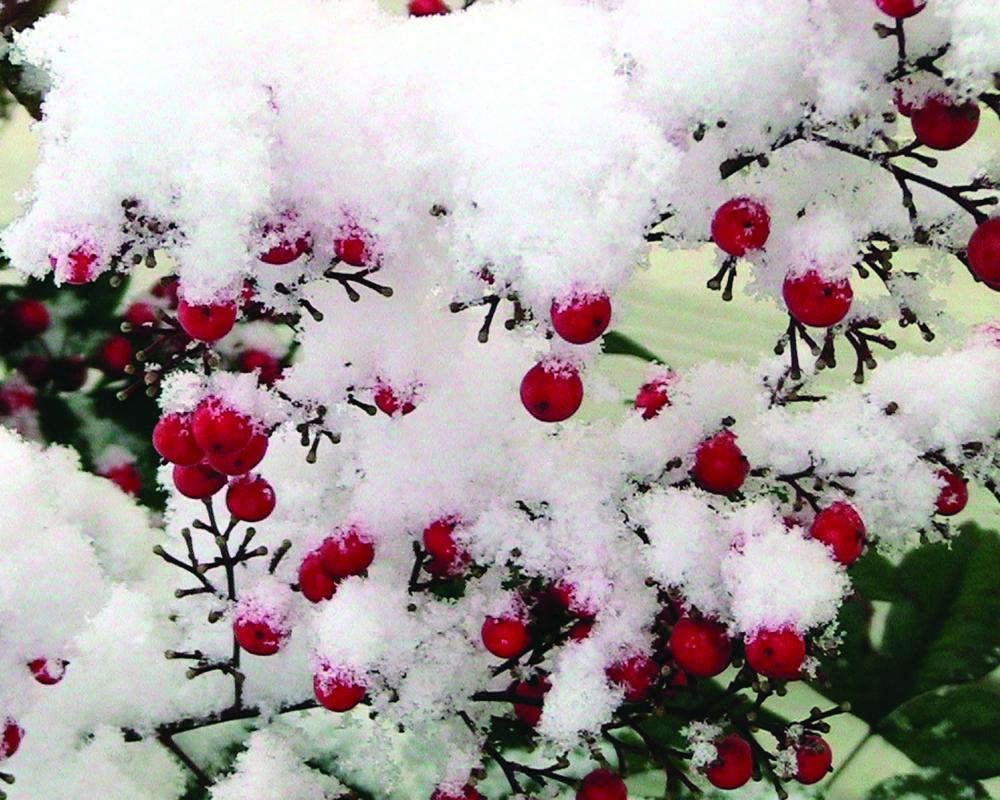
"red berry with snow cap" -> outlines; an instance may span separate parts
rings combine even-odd
[[[507,659],[522,655],[531,645],[532,641],[530,632],[526,623],[522,620],[513,616],[496,617],[490,616],[485,621],[481,630],[481,635],[484,645],[488,651],[499,658]]]
[[[668,391],[671,381],[669,377],[659,377],[641,385],[634,402],[635,409],[640,412],[643,420],[649,420],[658,416],[663,409],[671,404]]]
[[[669,642],[670,651],[677,665],[686,673],[696,677],[713,677],[726,669],[732,659],[732,643],[725,626],[716,620],[682,617],[673,627]]]
[[[775,630],[760,630],[744,645],[748,663],[757,673],[778,680],[794,680],[799,678],[806,654],[805,640],[799,633],[789,627]]]
[[[952,516],[961,512],[967,505],[969,497],[968,487],[962,476],[947,469],[941,469],[936,474],[944,483],[940,490],[936,503],[937,512],[945,516]]]
[[[191,427],[196,442],[203,451],[223,455],[233,453],[247,447],[254,433],[254,426],[250,417],[229,406],[218,397],[208,397],[200,403],[192,416]]]
[[[967,248],[967,258],[970,267],[975,276],[989,285],[995,290],[1000,289],[1000,216],[985,221],[977,227],[970,239]]]
[[[159,420],[154,428],[152,438],[153,445],[157,452],[166,460],[172,463],[184,466],[190,466],[196,464],[204,458],[204,452],[195,440],[191,425],[191,414],[181,413],[171,413],[164,416]]]
[[[326,709],[340,713],[348,711],[357,706],[367,696],[367,688],[365,684],[349,671],[336,669],[328,665],[324,665],[314,676],[313,686],[316,699]]]
[[[257,372],[260,384],[267,386],[273,385],[281,375],[281,365],[280,360],[270,353],[260,349],[249,349],[240,353],[237,359],[237,365],[240,372],[247,373]]]
[[[175,486],[180,493],[192,499],[206,499],[214,495],[226,485],[227,481],[225,476],[211,468],[208,464],[200,463],[189,466],[175,465],[173,471],[173,479]]]
[[[376,384],[374,394],[374,401],[377,408],[390,417],[407,415],[415,410],[416,405],[413,390],[399,390],[381,381]]]
[[[802,275],[786,277],[783,284],[783,295],[788,311],[799,322],[810,327],[830,327],[844,319],[851,307],[853,299],[853,290],[848,279],[830,280],[823,277],[815,270],[811,270]]]
[[[518,720],[531,727],[537,726],[542,714],[544,697],[551,688],[551,683],[546,672],[540,672],[527,680],[517,681],[509,686],[509,691],[517,698],[525,702],[513,702],[513,710]]]
[[[706,768],[705,773],[707,778],[712,785],[720,789],[729,790],[738,788],[746,784],[752,776],[753,770],[753,760],[751,748],[748,742],[737,734],[731,734],[719,740],[716,744],[717,755],[715,761]]]
[[[14,755],[19,748],[25,733],[23,729],[11,718],[6,718],[3,723],[2,735],[0,735],[0,761],[6,760]]]
[[[923,10],[926,5],[926,0],[875,0],[876,6],[884,13],[889,16],[897,19],[901,19],[911,17]]]
[[[321,546],[320,553],[324,569],[331,577],[340,578],[361,574],[368,568],[374,559],[375,552],[373,544],[369,536],[356,526],[352,526],[345,530],[339,530],[332,536],[326,539]]]
[[[350,224],[342,230],[341,234],[334,242],[334,251],[337,259],[352,266],[359,267],[366,267],[374,260],[370,245],[370,235],[362,228],[354,224]]]
[[[293,212],[286,212],[279,220],[265,224],[262,232],[269,242],[273,242],[269,248],[258,255],[259,260],[270,265],[280,266],[292,263],[311,249],[312,239],[308,232],[285,234],[290,223],[294,223],[296,216]]]
[[[961,101],[942,95],[933,95],[925,100],[923,104],[912,111],[910,119],[914,135],[919,143],[936,150],[946,151],[958,148],[970,140],[978,129],[980,118],[980,109],[976,101]]]
[[[608,769],[601,768],[593,771],[584,777],[576,794],[576,800],[628,800],[628,793],[626,785],[620,775]]]
[[[796,763],[796,780],[805,785],[809,785],[819,782],[831,771],[832,763],[832,751],[830,745],[821,736],[811,733],[805,733],[794,748]]]
[[[298,573],[298,583],[303,596],[312,603],[317,603],[332,598],[337,589],[337,581],[325,572],[318,549],[306,555],[301,564]]]
[[[647,697],[659,674],[659,665],[649,656],[642,654],[636,654],[614,664],[606,670],[607,679],[612,683],[621,685],[625,690],[625,700],[629,702],[640,702]]]
[[[849,566],[861,556],[866,542],[866,528],[862,519],[855,508],[850,504],[837,501],[821,511],[814,520],[810,528],[810,537],[824,543],[832,552],[835,559],[842,564]]]
[[[269,439],[265,433],[258,431],[253,434],[245,447],[230,453],[209,452],[206,456],[209,464],[216,470],[226,475],[242,475],[247,473],[261,462],[268,449]]]
[[[767,208],[763,203],[748,197],[730,199],[716,210],[711,227],[712,239],[723,251],[732,256],[741,257],[748,253],[762,249],[770,235],[770,218]]]
[[[63,679],[69,662],[65,660],[56,658],[39,658],[33,660],[28,663],[28,667],[35,681],[42,685],[49,686],[56,685]]]
[[[259,475],[249,474],[234,479],[230,482],[226,497],[227,508],[234,517],[245,522],[258,522],[264,520],[273,512],[276,502],[274,490],[268,481]]]
[[[551,304],[550,313],[553,328],[560,337],[573,344],[586,344],[594,341],[602,335],[609,325],[612,311],[610,298],[602,292],[592,294],[576,292],[555,301]]]
[[[232,301],[206,304],[191,304],[183,300],[178,305],[177,313],[178,321],[185,332],[193,339],[206,342],[214,342],[226,336],[232,329],[235,323],[238,311],[236,303]]]
[[[569,363],[555,360],[549,360],[537,364],[528,371],[521,382],[520,395],[523,404],[530,414],[537,419],[544,422],[559,422],[570,418],[580,407],[583,397],[583,385],[577,369]]]
[[[692,473],[696,481],[701,488],[714,494],[729,495],[739,490],[743,484],[750,470],[749,462],[736,442],[737,437],[730,431],[724,430],[701,443],[696,450]]]
[[[54,256],[49,257],[50,264],[55,271],[57,280],[72,285],[81,285],[92,282],[97,276],[100,269],[99,256],[94,246],[88,243],[84,243],[73,249],[69,254],[62,258]]]
[[[233,626],[236,639],[242,649],[251,654],[259,656],[268,656],[276,654],[286,643],[291,633],[286,620],[277,615],[261,613],[252,608],[238,613]]]

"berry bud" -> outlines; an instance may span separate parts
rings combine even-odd
[[[678,666],[686,673],[696,677],[713,677],[726,669],[732,659],[732,644],[725,626],[714,620],[683,617],[674,625],[669,642],[670,651]]]
[[[702,442],[697,448],[692,473],[696,481],[701,488],[714,494],[729,495],[739,490],[743,484],[750,470],[749,462],[736,443],[737,438],[731,431],[725,430]]]
[[[706,776],[710,783],[719,789],[730,790],[741,787],[750,780],[753,770],[753,760],[751,748],[748,742],[737,734],[731,734],[716,742],[717,758],[705,771]]]
[[[559,422],[568,419],[579,409],[583,398],[583,385],[576,368],[568,363],[551,359],[537,364],[528,371],[521,382],[520,395],[523,404],[531,415],[542,422]]]
[[[832,552],[835,560],[847,566],[853,564],[860,556],[864,548],[866,539],[866,529],[863,521],[853,506],[844,502],[835,502],[817,515],[810,529],[810,536],[815,539],[824,543]]]
[[[712,239],[723,251],[732,256],[741,257],[750,252],[762,249],[770,234],[770,219],[767,207],[757,200],[745,197],[730,199],[717,209],[713,218],[711,228]]]
[[[610,323],[612,309],[609,297],[603,292],[592,294],[574,292],[560,299],[554,300],[549,309],[553,328],[560,337],[573,344],[586,344],[594,341],[602,335]]]
[[[761,675],[778,680],[794,680],[800,677],[802,665],[805,659],[806,651],[804,638],[797,632],[789,628],[775,630],[760,630],[745,645],[746,658],[751,668]]]
[[[853,292],[850,282],[846,279],[831,281],[824,278],[814,269],[802,275],[786,277],[783,284],[783,296],[789,312],[797,321],[805,325],[815,327],[829,327],[841,321],[849,312],[853,299]]]

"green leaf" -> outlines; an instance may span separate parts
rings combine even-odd
[[[979,679],[1000,665],[1000,594],[996,590],[996,576],[1000,574],[1000,539],[995,533],[967,525],[949,547],[945,544],[929,545],[907,556],[897,568],[873,556],[857,574],[858,597],[843,607],[841,621],[845,639],[839,655],[824,665],[832,686],[828,694],[838,701],[850,700],[854,712],[874,726],[905,701],[934,688]],[[889,600],[891,604],[881,642],[873,642],[871,626],[874,610],[869,600]]]
[[[1000,774],[1000,694],[979,684],[941,688],[923,694],[905,703],[886,718],[878,730],[884,738],[920,765],[940,767],[958,776],[973,779],[989,778]]]
[[[613,355],[623,355],[632,356],[648,362],[665,363],[663,359],[639,343],[627,336],[616,331],[610,331],[603,336],[603,353]]]
[[[864,800],[897,800],[904,797],[908,800],[975,800],[975,798],[989,798],[988,792],[978,782],[962,780],[950,774],[934,770],[930,770],[922,773],[891,777],[879,783],[868,794]]]

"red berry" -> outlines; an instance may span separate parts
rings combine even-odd
[[[410,16],[418,17],[448,14],[451,9],[441,0],[411,0],[408,4],[408,9]]]
[[[590,635],[595,624],[593,620],[589,619],[583,619],[576,622],[569,630],[568,636],[572,641],[579,642],[586,640]]]
[[[226,497],[227,508],[234,517],[245,522],[259,522],[268,517],[273,512],[276,502],[275,493],[269,482],[259,475],[249,474],[234,479],[230,482]]]
[[[544,697],[551,687],[547,673],[540,672],[528,680],[516,681],[509,687],[509,691],[516,697],[526,702],[513,702],[513,710],[518,720],[531,727],[536,727],[542,715]]]
[[[21,360],[18,369],[28,382],[28,383],[37,388],[42,388],[50,381],[52,374],[52,361],[47,357],[39,355],[30,355]]]
[[[191,426],[191,414],[171,413],[161,418],[154,428],[152,436],[153,445],[157,452],[167,461],[184,466],[191,466],[201,461],[205,453],[195,440]]]
[[[829,327],[841,321],[850,310],[853,298],[853,292],[850,282],[846,279],[831,281],[824,278],[814,269],[802,275],[786,277],[783,284],[783,295],[788,311],[799,323],[814,327]]]
[[[584,600],[579,597],[578,588],[574,583],[566,580],[559,580],[551,586],[549,591],[551,596],[567,614],[584,619],[593,619],[598,611],[592,607]]]
[[[915,107],[914,103],[906,100],[903,88],[896,86],[893,91],[893,102],[896,109],[899,114],[905,117],[910,118]]]
[[[423,531],[423,542],[426,550],[432,556],[434,569],[430,564],[426,567],[432,575],[442,571],[442,577],[448,577],[459,573],[469,559],[468,554],[455,538],[455,530],[460,521],[453,517],[436,520]]]
[[[88,244],[81,244],[75,248],[66,256],[64,262],[55,256],[49,256],[50,265],[56,271],[56,279],[72,285],[79,285],[89,283],[96,278],[99,268],[99,257],[92,245]]]
[[[87,364],[84,358],[80,356],[66,356],[52,360],[52,379],[56,389],[62,392],[74,392],[82,388],[86,382],[88,370]]]
[[[811,785],[821,780],[831,771],[832,763],[832,751],[828,743],[820,736],[807,732],[794,747],[797,767],[796,778],[802,784]]]
[[[124,316],[124,320],[134,328],[138,328],[155,325],[157,321],[157,312],[153,305],[149,303],[140,301],[136,301],[129,306],[125,312]]]
[[[313,685],[316,698],[321,705],[329,710],[337,712],[345,712],[351,710],[363,700],[367,693],[367,687],[349,672],[336,670],[326,664],[314,677]]]
[[[154,297],[166,300],[169,308],[173,309],[178,306],[179,298],[179,282],[177,278],[173,276],[167,276],[158,281],[150,290]]]
[[[430,800],[485,800],[484,796],[471,786],[467,785],[456,791],[448,790],[438,786],[432,794]]]
[[[30,411],[37,408],[36,392],[31,388],[14,382],[10,382],[5,385],[0,386],[0,414],[9,415],[24,411]]]
[[[237,315],[237,306],[235,302],[228,302],[208,304],[190,304],[182,300],[178,305],[177,316],[182,328],[192,339],[208,342],[213,342],[226,336],[233,328]]]
[[[37,683],[47,686],[51,686],[59,683],[64,676],[67,666],[69,662],[62,659],[38,658],[28,662],[29,670]]]
[[[677,664],[684,672],[697,677],[713,677],[726,669],[732,659],[732,644],[725,626],[714,620],[683,617],[673,627],[669,642],[670,651]]]
[[[258,431],[254,433],[246,446],[231,453],[224,453],[208,452],[207,457],[208,463],[217,471],[227,475],[243,475],[258,465],[267,452],[269,440],[266,434]]]
[[[756,672],[767,677],[782,680],[794,680],[799,677],[806,653],[804,637],[788,627],[777,630],[762,630],[746,643],[745,650],[748,663]]]
[[[15,754],[19,748],[25,733],[23,729],[11,718],[7,718],[3,724],[2,738],[0,736],[0,761],[6,760]]]
[[[134,347],[125,336],[117,335],[106,340],[100,347],[97,360],[100,368],[110,376],[115,377],[124,376],[128,367],[134,356]]]
[[[344,229],[341,236],[334,241],[334,250],[337,259],[352,266],[359,267],[366,267],[372,259],[372,254],[369,244],[370,237],[368,233],[352,223]]]
[[[230,454],[242,449],[248,445],[254,433],[254,427],[251,419],[244,414],[228,406],[218,397],[208,397],[200,403],[192,416],[191,427],[196,443],[207,453]]]
[[[376,384],[374,394],[374,401],[379,410],[391,417],[406,415],[412,412],[415,408],[413,391],[397,391],[391,386],[380,381]]]
[[[37,336],[45,332],[51,324],[51,318],[47,306],[41,301],[29,298],[15,300],[9,307],[7,313],[7,320],[14,332],[20,337],[29,338]]]
[[[626,785],[622,778],[616,773],[610,770],[601,768],[593,771],[584,777],[576,794],[576,800],[628,800],[628,793]]]
[[[532,642],[531,635],[525,622],[515,617],[494,617],[490,616],[484,621],[481,631],[482,640],[487,650],[495,656],[505,659],[513,658],[522,654],[530,647]]]
[[[223,488],[227,481],[225,476],[217,472],[208,465],[203,463],[199,463],[190,466],[174,465],[173,476],[174,483],[179,492],[185,496],[194,499],[207,499]]]
[[[717,755],[716,759],[706,770],[706,778],[717,788],[727,790],[739,788],[750,780],[753,770],[753,759],[750,745],[746,740],[735,734],[731,734],[716,742]]]
[[[970,268],[977,277],[995,289],[995,284],[1000,283],[1000,217],[995,217],[980,224],[975,231],[969,241],[967,249],[967,256]]]
[[[238,369],[244,373],[259,372],[259,383],[266,386],[273,385],[281,375],[281,365],[280,360],[270,353],[259,349],[249,349],[241,352],[237,360]]]
[[[592,294],[574,292],[565,297],[553,301],[549,310],[554,331],[565,340],[573,344],[586,344],[594,341],[602,335],[610,323],[612,310],[609,297],[603,292]]]
[[[635,409],[640,411],[643,419],[648,420],[657,417],[663,409],[671,404],[668,392],[671,381],[668,377],[660,377],[643,384],[640,388],[634,402]]]
[[[356,527],[352,526],[345,531],[338,531],[332,536],[326,539],[321,546],[320,552],[324,569],[331,577],[340,578],[361,574],[368,568],[374,559],[375,551],[374,546],[370,538]]]
[[[521,383],[520,390],[521,401],[531,415],[542,422],[559,422],[568,419],[579,409],[583,398],[583,385],[576,368],[565,362],[550,360],[536,364],[526,373]]]
[[[142,488],[142,480],[138,470],[134,464],[128,463],[109,468],[100,474],[114,483],[124,492],[132,496],[138,496]]]
[[[424,563],[423,568],[433,577],[446,579],[455,577],[463,573],[464,564],[461,562],[446,561],[438,558],[432,558]]]
[[[732,256],[741,257],[750,252],[760,250],[766,242],[770,233],[770,217],[766,206],[759,201],[746,197],[739,197],[728,201],[718,208],[712,220],[711,231],[713,240],[723,251]]]
[[[337,582],[324,571],[319,551],[317,550],[306,555],[299,568],[298,577],[299,588],[306,599],[313,603],[318,603],[324,600],[330,600],[337,589]]]
[[[933,95],[925,100],[923,105],[913,110],[911,116],[911,124],[914,135],[919,143],[933,149],[945,151],[957,148],[969,141],[977,131],[979,125],[980,111],[978,104],[974,101],[961,102],[942,95]]]
[[[826,545],[832,550],[835,560],[847,566],[851,565],[861,556],[866,540],[866,528],[862,519],[854,507],[844,502],[835,502],[817,514],[810,529],[810,536]]]
[[[944,482],[936,501],[937,513],[947,516],[952,516],[958,514],[966,507],[969,497],[968,487],[962,476],[947,469],[942,469],[937,472],[937,477]]]
[[[233,626],[235,637],[241,648],[251,654],[259,656],[268,656],[273,655],[281,649],[287,641],[291,633],[286,620],[266,614],[250,611],[237,615]]]
[[[889,16],[899,19],[911,17],[923,10],[926,4],[926,0],[875,0],[876,5],[881,11]]]
[[[279,240],[267,250],[260,253],[258,257],[260,261],[272,265],[285,265],[291,263],[310,250],[312,241],[310,233],[305,232],[295,237],[285,236],[286,222],[294,221],[296,215],[287,211],[283,216],[284,221],[280,220],[265,224],[263,230],[264,236],[270,238],[272,234]]]
[[[625,700],[629,702],[639,702],[647,697],[651,688],[659,676],[659,666],[652,658],[642,654],[636,654],[622,661],[617,662],[606,670],[606,675],[611,683],[620,684],[625,688]]]
[[[735,434],[725,429],[699,444],[696,450],[692,473],[699,486],[705,490],[715,494],[726,495],[732,494],[741,488],[750,470],[749,462],[737,444]]]

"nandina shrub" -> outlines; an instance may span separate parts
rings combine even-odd
[[[997,495],[1000,327],[963,328],[932,295],[934,284],[974,280],[985,298],[1000,288],[995,146],[983,130],[1000,109],[1000,14],[992,0],[802,3],[785,0],[535,0],[409,4],[410,17],[388,15],[367,2],[80,0],[14,38],[8,60],[35,71],[42,150],[25,213],[1,235],[5,257],[28,283],[3,291],[4,359],[18,372],[0,388],[0,410],[23,435],[76,445],[91,478],[69,452],[0,435],[4,594],[1,773],[19,797],[358,798],[640,797],[738,790],[756,778],[775,797],[821,781],[842,757],[823,735],[849,711],[933,774],[905,787],[932,797],[975,796],[1000,769],[997,695],[977,682],[998,666],[998,542],[991,532],[951,526],[974,492]],[[718,251],[708,286],[731,300],[740,271],[751,294],[788,312],[773,354],[754,364],[708,362],[677,371],[614,330],[623,293],[652,246],[685,252],[705,244]],[[602,350],[654,360],[621,416],[599,420],[578,410],[606,389],[594,370]],[[802,682],[826,699],[803,714],[775,700]],[[914,327],[933,348],[890,358],[898,328]],[[124,293],[135,269],[170,264],[152,291]],[[892,604],[875,648],[872,600]],[[815,376],[846,371],[854,383],[827,391]],[[901,264],[902,249],[923,253],[919,269]],[[129,494],[164,512],[148,519]]]

